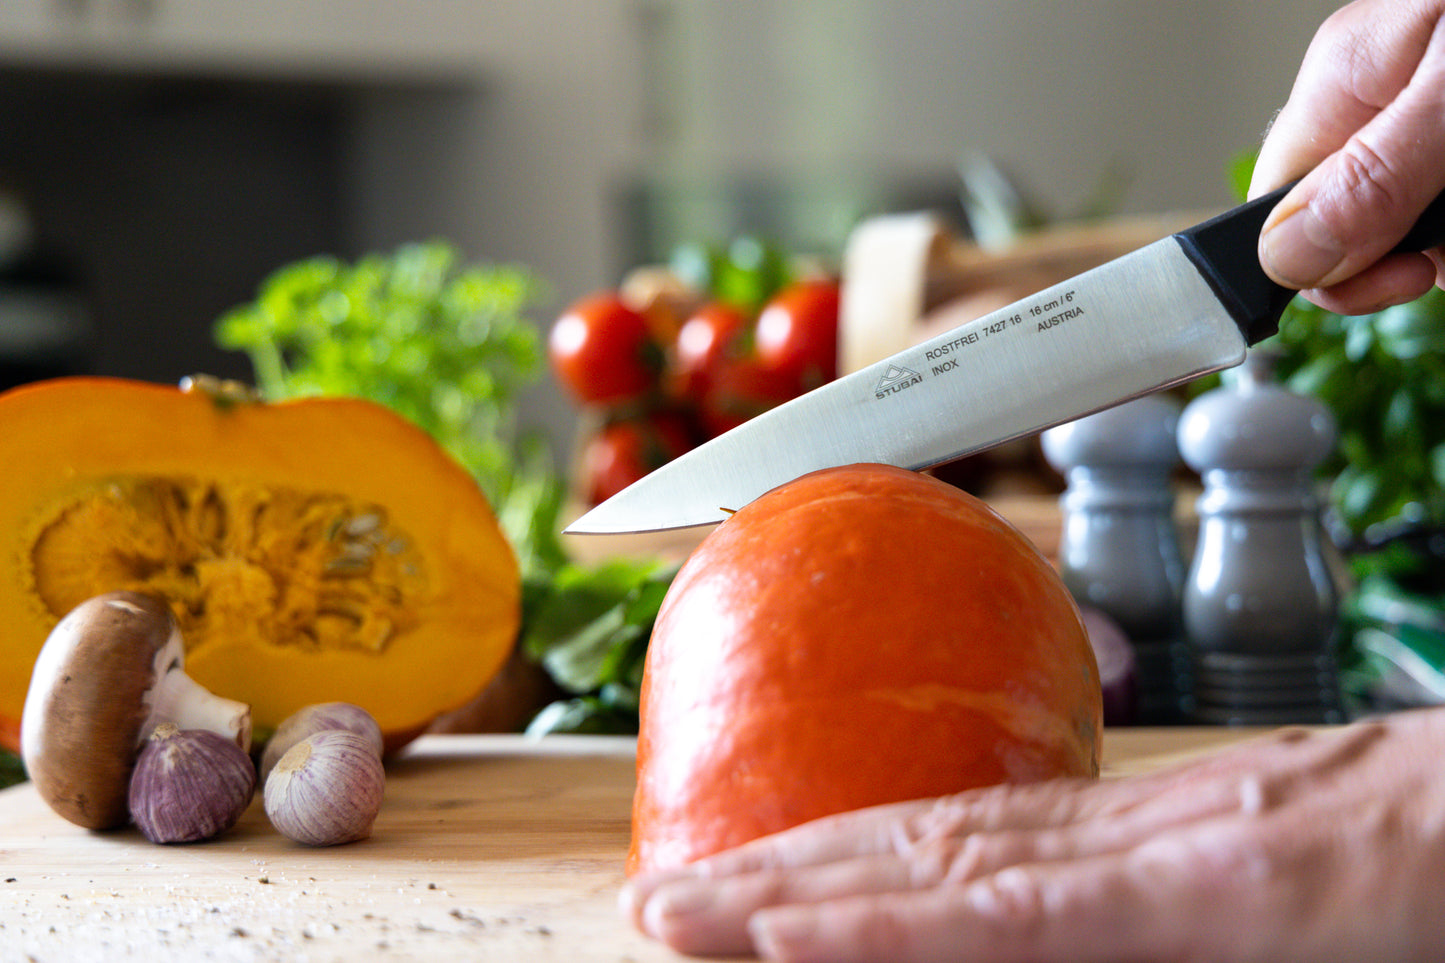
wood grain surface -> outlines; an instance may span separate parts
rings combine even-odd
[[[615,910],[628,840],[635,744],[626,737],[447,736],[426,736],[389,764],[386,800],[370,840],[330,849],[309,849],[272,831],[257,799],[235,829],[214,841],[184,846],[153,846],[132,829],[98,834],[73,826],[51,812],[28,784],[0,791],[0,961],[314,961],[542,961],[640,963],[681,959],[634,932]],[[1214,728],[1111,730],[1105,737],[1106,776],[1146,771],[1245,736],[1249,731]]]

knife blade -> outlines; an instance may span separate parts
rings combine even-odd
[[[1268,213],[1293,185],[1288,185],[836,380],[759,415],[670,462],[582,515],[565,529],[570,534],[596,534],[667,530],[714,524],[772,488],[817,469],[861,462],[881,462],[919,471],[1241,363],[1249,346],[1273,334],[1294,292],[1269,280],[1257,259],[1257,241]],[[1434,201],[1396,250],[1422,251],[1445,241],[1445,197]]]

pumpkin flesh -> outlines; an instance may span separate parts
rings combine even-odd
[[[629,872],[671,867],[822,816],[882,803],[941,795],[979,786],[1097,773],[1102,706],[1097,669],[1077,608],[1053,569],[1022,534],[973,497],[926,476],[883,466],[853,466],[806,475],[743,508],[709,534],[680,570],[658,615],[644,675]]]
[[[0,613],[15,630],[0,648],[0,718],[18,719],[34,658],[51,627],[77,603],[108,590],[146,591],[169,602],[187,644],[187,673],[219,695],[251,703],[256,729],[264,732],[307,703],[351,701],[373,713],[393,744],[422,730],[436,715],[464,703],[491,678],[511,650],[518,622],[519,579],[515,559],[476,483],[423,432],[379,405],[355,399],[308,399],[275,404],[219,402],[208,394],[121,380],[81,378],[40,383],[0,395],[0,458],[24,468],[0,478]]]

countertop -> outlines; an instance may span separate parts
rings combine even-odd
[[[450,735],[423,737],[389,763],[386,799],[370,840],[317,850],[293,843],[271,830],[257,798],[235,829],[212,842],[180,846],[150,845],[133,828],[99,834],[71,825],[52,813],[28,784],[0,791],[0,959],[7,961],[317,961],[544,961],[632,963],[681,959],[633,931],[615,909],[628,842],[635,744],[629,737]],[[1105,777],[1147,770],[1249,734],[1248,730],[1192,727],[1176,729],[1113,729],[1105,735]]]

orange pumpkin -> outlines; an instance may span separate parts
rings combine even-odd
[[[187,644],[187,674],[218,695],[250,703],[259,735],[308,703],[347,700],[372,712],[393,748],[421,732],[434,717],[467,701],[493,677],[513,647],[519,619],[520,582],[515,557],[476,482],[423,431],[378,404],[355,399],[317,398],[268,404],[120,379],[74,378],[33,384],[0,395],[0,544],[0,735],[12,749],[36,653],[59,617],[87,598],[112,590],[146,591],[169,601]]]
[[[1025,537],[981,501],[932,477],[885,466],[858,465],[815,472],[762,496],[713,530],[683,565],[663,603],[648,650],[643,689],[629,873],[674,866],[819,817],[875,804],[940,795],[1000,782],[1097,775],[1102,721],[1100,681],[1078,609],[1053,568]]]

